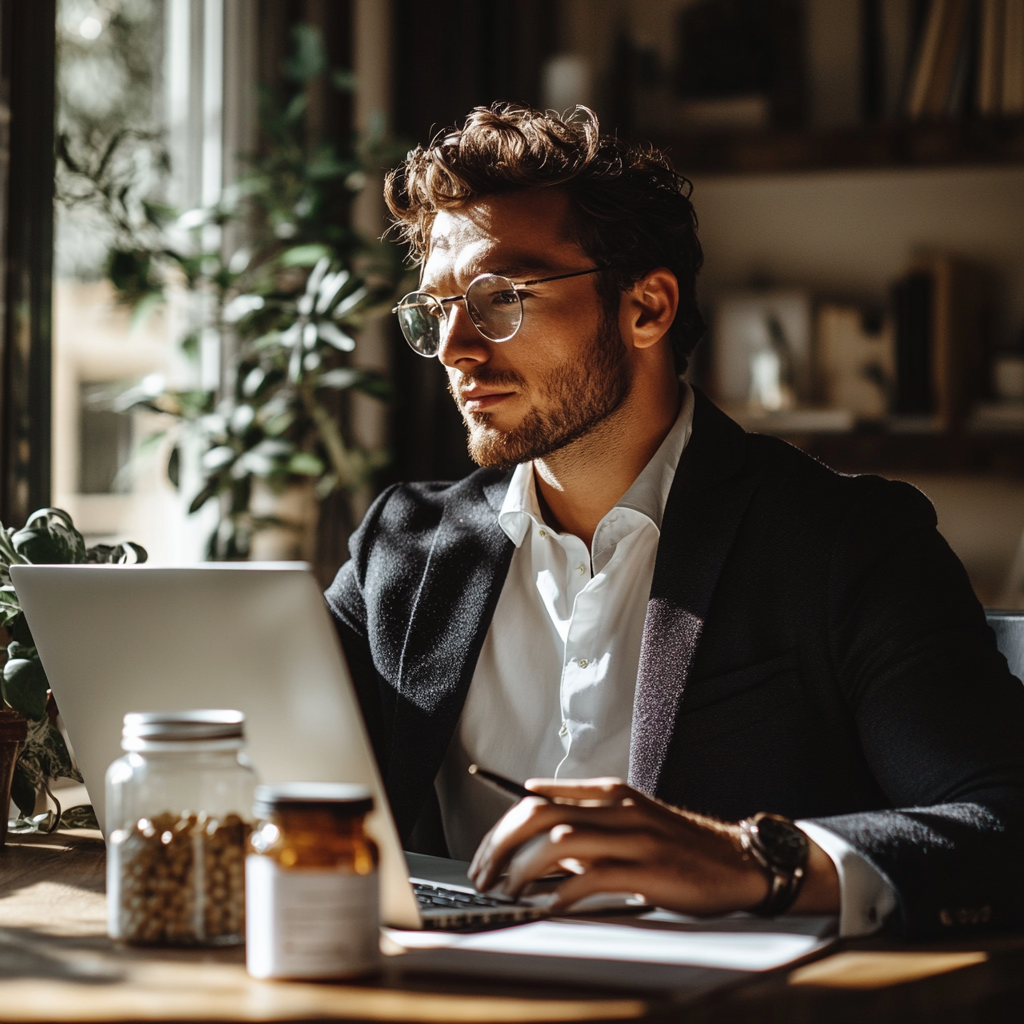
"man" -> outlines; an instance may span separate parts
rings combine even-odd
[[[873,477],[841,477],[779,440],[747,434],[680,378],[703,328],[694,295],[701,256],[688,186],[663,155],[599,136],[596,117],[581,108],[567,121],[507,104],[473,111],[464,127],[412,152],[386,185],[389,205],[422,268],[420,286],[396,308],[413,350],[442,361],[480,470],[456,484],[397,485],[380,496],[352,541],[352,556],[328,592],[400,832],[410,848],[470,858],[475,884],[517,892],[533,879],[563,868],[559,908],[594,892],[638,892],[652,903],[690,913],[839,913],[842,934],[868,934],[887,920],[906,933],[943,932],[1024,921],[1020,866],[1024,843],[1024,687],[1009,674],[962,568],[937,532],[931,504],[911,487]],[[521,781],[536,793],[511,807],[465,771],[471,762]]]

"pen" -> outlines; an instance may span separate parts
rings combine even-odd
[[[530,796],[538,797],[544,800],[549,799],[540,794],[533,792],[522,785],[501,775],[483,768],[476,764],[470,764],[467,770],[470,775],[476,776],[493,788],[521,799]]]

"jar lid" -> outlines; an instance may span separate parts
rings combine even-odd
[[[137,749],[139,744],[196,742],[224,740],[239,740],[243,739],[245,715],[238,710],[210,710],[203,709],[163,712],[135,712],[124,715],[121,746],[126,750]]]
[[[374,804],[372,792],[368,787],[357,784],[317,782],[295,782],[256,786],[253,813],[259,817],[284,808],[295,810],[329,809],[345,815],[365,814],[372,810]]]

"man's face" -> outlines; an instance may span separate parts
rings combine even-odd
[[[470,456],[480,465],[505,468],[554,453],[586,434],[620,405],[630,389],[630,370],[616,315],[606,316],[596,289],[596,274],[532,286],[522,291],[523,321],[517,334],[507,342],[490,342],[477,332],[462,301],[449,306],[449,325],[439,353],[449,376],[449,386],[468,427]],[[437,216],[430,235],[430,247],[420,288],[437,296],[463,294],[472,280],[481,273],[498,273],[516,282],[588,269],[594,262],[567,236],[568,201],[564,194],[550,189],[487,197]]]

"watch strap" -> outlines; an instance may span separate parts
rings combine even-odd
[[[742,848],[755,859],[767,876],[769,887],[765,898],[750,911],[758,916],[775,917],[784,914],[794,903],[799,895],[805,878],[809,841],[803,833],[788,819],[762,812],[740,822],[740,839]],[[800,853],[794,858],[791,850],[787,850],[787,856],[783,858],[777,855],[770,844],[762,836],[760,825],[765,818],[770,818],[775,828],[782,826],[801,838]]]

